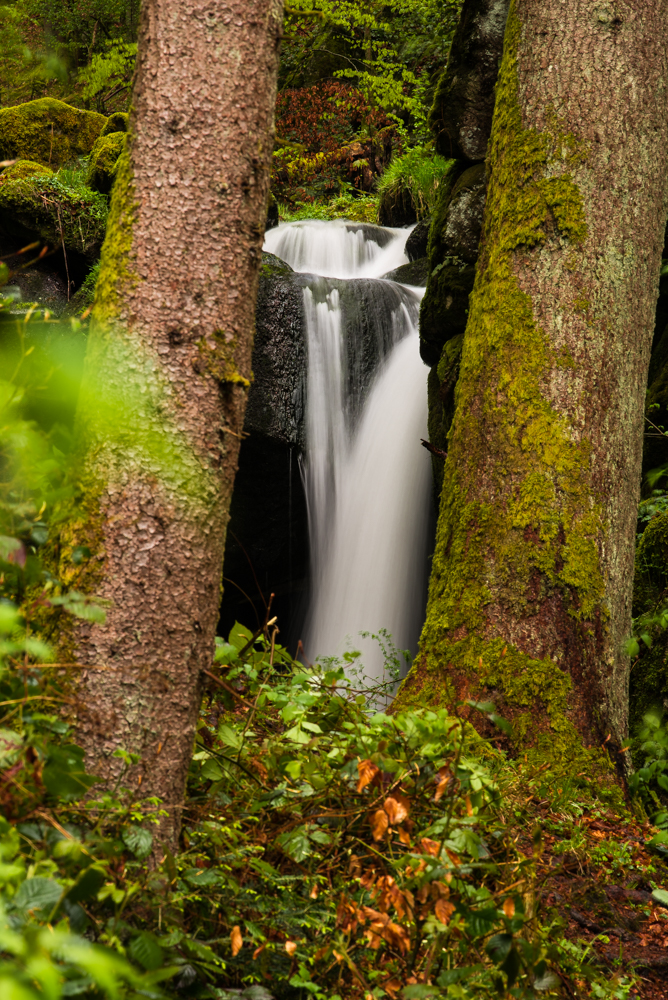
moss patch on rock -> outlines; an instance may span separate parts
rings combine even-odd
[[[128,132],[129,115],[124,112],[116,112],[109,116],[100,135],[102,137],[119,132]]]
[[[57,167],[79,157],[88,155],[108,119],[96,112],[80,110],[53,98],[42,98],[20,105],[0,110],[0,159],[24,158],[50,167]]]
[[[53,176],[53,171],[49,168],[35,162],[27,160],[19,160],[18,162],[4,169],[0,175],[0,187],[8,182],[38,176]]]
[[[57,251],[64,243],[65,251],[86,259],[89,267],[98,258],[104,237],[107,217],[107,204],[103,196],[85,188],[74,190],[67,187],[49,172],[33,171],[26,176],[0,176],[0,231],[9,238],[26,243],[37,240]]]
[[[104,194],[110,193],[116,174],[120,157],[126,138],[126,132],[117,131],[100,136],[96,141],[90,155],[86,183],[91,189]]]

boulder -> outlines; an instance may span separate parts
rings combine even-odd
[[[103,194],[109,194],[111,190],[116,174],[120,155],[126,139],[126,134],[123,130],[101,135],[96,141],[90,153],[86,182],[90,188]]]
[[[104,238],[108,208],[106,198],[99,193],[83,188],[75,190],[66,187],[50,172],[33,172],[26,176],[11,176],[19,164],[0,175],[0,235],[13,250],[32,242],[38,241],[49,248],[55,255],[51,260],[57,260],[59,254],[63,254],[62,268],[58,262],[58,270],[69,273],[69,279],[77,285],[83,279],[94,262],[98,259]]]
[[[418,287],[425,287],[427,282],[429,267],[429,262],[426,256],[420,259],[412,261],[397,268],[383,276],[384,279],[388,279],[406,285]]]
[[[396,228],[413,225],[417,220],[417,212],[410,192],[407,188],[400,185],[392,185],[381,192],[378,205],[378,221],[381,226],[392,227]]]
[[[431,223],[431,219],[423,219],[417,223],[406,241],[405,250],[410,262],[416,261],[427,256],[429,234]]]
[[[484,159],[491,128],[494,105],[494,89],[503,49],[503,40],[509,4],[509,0],[464,0],[458,25],[453,38],[447,65],[440,78],[429,117],[429,124],[435,137],[437,151],[444,157],[461,159],[468,162],[476,162]]]
[[[108,120],[96,112],[80,110],[53,98],[42,98],[0,110],[0,160],[23,158],[51,167],[57,167],[78,157],[87,156]]]

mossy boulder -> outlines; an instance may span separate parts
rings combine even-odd
[[[21,160],[6,168],[0,174],[0,186],[11,181],[38,176],[53,176],[53,171],[49,168],[29,160]]]
[[[443,347],[438,364],[431,367],[428,377],[428,430],[430,443],[440,452],[447,453],[447,437],[454,415],[455,388],[459,373],[463,343],[463,333],[448,340]],[[438,505],[443,479],[444,457],[431,453],[435,500]]]
[[[100,135],[105,136],[119,132],[127,132],[128,128],[129,114],[122,112],[116,112],[109,116]]]
[[[126,138],[126,133],[119,131],[100,136],[96,141],[90,155],[86,183],[92,190],[109,195],[116,175],[119,160]]]
[[[22,158],[55,168],[81,156],[88,155],[108,120],[96,112],[81,110],[52,98],[42,98],[0,110],[0,159]]]
[[[491,128],[495,97],[494,90],[503,49],[503,39],[510,0],[464,0],[457,29],[454,36],[447,65],[438,83],[429,119],[429,123],[435,138],[437,152],[448,158],[452,157],[474,163],[484,159]]]
[[[19,244],[39,241],[56,253],[65,252],[70,277],[75,283],[83,279],[90,267],[98,258],[105,233],[107,213],[107,201],[102,195],[84,188],[75,190],[67,187],[50,173],[34,173],[29,176],[0,180],[0,235]]]

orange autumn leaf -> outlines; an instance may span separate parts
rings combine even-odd
[[[392,825],[397,825],[403,822],[409,815],[410,800],[403,793],[396,791],[386,799],[383,807]]]
[[[448,856],[453,865],[457,866],[461,864],[461,860],[457,854],[446,847],[445,849]]]
[[[317,884],[313,885],[308,896],[312,899],[316,899],[318,895],[319,891]]]
[[[232,930],[230,936],[232,953],[232,957],[236,957],[243,945],[243,939],[239,926],[235,925]]]
[[[441,923],[446,924],[449,922],[451,916],[455,909],[454,905],[441,896],[436,902],[434,909],[434,912],[437,918]]]
[[[513,900],[507,897],[503,904],[503,911],[506,917],[510,919],[514,916],[515,912],[515,904]]]
[[[266,949],[266,944],[263,944],[256,948],[253,954],[253,960],[256,960],[261,953]]]
[[[291,957],[296,953],[297,949],[297,944],[292,941],[286,941],[284,947],[287,954]]]
[[[404,828],[405,827],[400,827],[398,833],[399,831],[399,838],[401,843],[407,846],[411,847],[411,839],[409,831]]]
[[[439,769],[437,773],[436,780],[437,781],[436,790],[434,796],[434,801],[438,803],[447,789],[452,777],[449,768],[444,766]]]
[[[437,858],[440,851],[440,843],[428,838],[421,838],[420,844],[423,852]]]
[[[371,827],[374,840],[379,841],[383,839],[387,831],[389,824],[389,820],[388,815],[384,809],[378,809],[370,816],[369,820]]]
[[[358,768],[359,778],[357,786],[357,791],[360,792],[375,779],[379,772],[379,768],[371,761],[367,759],[367,760],[358,761]]]
[[[473,809],[470,797],[466,794],[465,801],[466,809],[468,817],[473,816]]]

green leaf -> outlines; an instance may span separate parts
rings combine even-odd
[[[512,935],[505,933],[495,935],[490,939],[485,947],[487,953],[496,965],[501,966],[509,956],[512,947],[513,939]]]
[[[652,891],[652,898],[657,902],[664,906],[668,907],[668,891],[659,888]]]
[[[561,979],[551,971],[547,970],[543,975],[535,979],[533,985],[534,989],[540,991],[545,991],[559,988],[561,985]]]
[[[202,778],[206,780],[215,781],[219,781],[224,775],[223,769],[219,763],[214,758],[209,758],[203,765],[200,772]]]
[[[147,971],[155,971],[162,965],[164,957],[163,951],[154,935],[146,931],[141,932],[131,941],[129,949],[130,956]]]
[[[242,740],[240,734],[227,724],[221,724],[218,729],[218,734],[219,738],[224,745],[237,750],[242,746]]]
[[[97,867],[93,866],[88,866],[79,876],[74,884],[69,890],[66,897],[70,903],[75,903],[95,897],[105,881],[106,875],[104,871]]]
[[[42,780],[49,793],[54,797],[65,800],[69,800],[80,797],[94,784],[100,779],[86,773],[84,763],[84,750],[74,744],[66,744],[59,747],[51,747],[42,775]]]
[[[151,852],[153,841],[152,834],[144,828],[139,826],[132,826],[123,831],[122,838],[125,844],[138,860],[143,860],[148,857]]]
[[[238,657],[238,652],[240,647],[234,645],[226,642],[217,636],[214,658],[214,662],[222,664],[228,664],[235,661]]]
[[[36,876],[24,881],[11,902],[11,908],[24,916],[34,912],[50,913],[63,895],[63,887],[55,880]]]
[[[201,869],[193,868],[183,872],[183,878],[191,885],[197,887],[220,885],[222,880],[220,872],[216,869]]]
[[[305,826],[301,826],[296,829],[280,835],[276,841],[288,856],[297,863],[301,862],[311,854],[312,850],[306,830]]]

